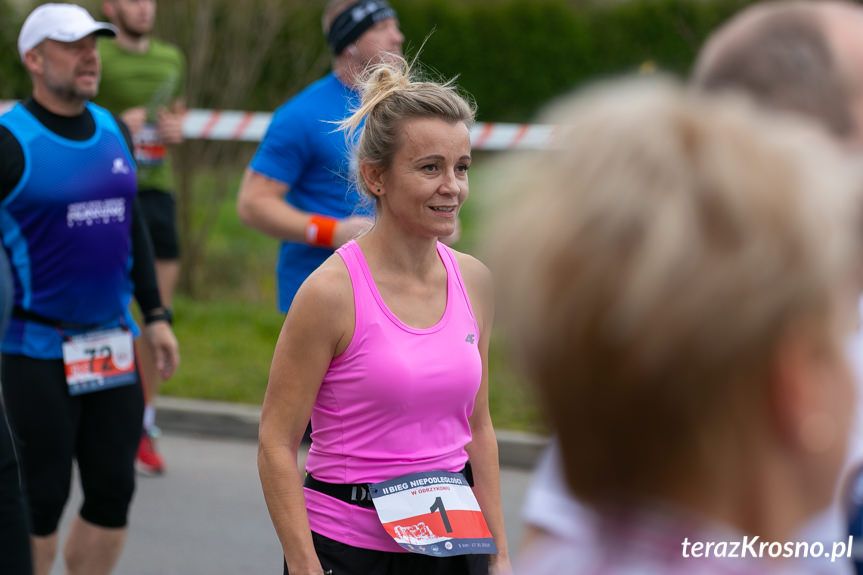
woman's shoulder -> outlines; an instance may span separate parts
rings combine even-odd
[[[353,297],[352,286],[348,270],[340,256],[334,253],[306,278],[298,291],[294,301],[296,305],[312,308],[321,313],[340,313],[353,306]]]
[[[492,275],[490,270],[484,263],[474,256],[449,248],[453,254],[463,279],[466,283],[478,288],[487,289],[491,289],[492,279]]]
[[[492,274],[488,267],[476,257],[450,248],[455,258],[463,282],[475,314],[481,326],[493,318],[494,294]]]

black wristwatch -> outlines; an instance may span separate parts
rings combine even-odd
[[[169,308],[159,307],[144,313],[144,321],[146,325],[150,324],[157,321],[165,321],[170,325],[173,323],[173,316],[172,312]]]

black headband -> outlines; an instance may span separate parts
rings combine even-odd
[[[349,45],[355,42],[364,33],[375,24],[380,21],[397,17],[395,10],[385,0],[361,0],[347,9],[336,17],[330,28],[327,39],[328,43],[334,54],[339,55]]]

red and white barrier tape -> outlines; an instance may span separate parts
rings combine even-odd
[[[262,139],[272,118],[272,113],[225,110],[189,109],[186,114],[183,126],[184,136],[188,139],[258,142]],[[472,148],[476,150],[545,149],[550,146],[554,133],[554,126],[504,123],[485,123],[475,123],[470,133]],[[7,110],[16,102],[12,101],[0,101],[0,115]]]

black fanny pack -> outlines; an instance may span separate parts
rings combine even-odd
[[[28,310],[22,308],[18,306],[14,306],[12,312],[12,317],[16,319],[38,323],[46,326],[64,329],[86,331],[93,330],[99,328],[101,324],[80,324],[65,322],[49,318]]]
[[[355,505],[366,508],[374,508],[368,483],[360,484],[334,484],[321,481],[306,473],[304,481],[304,487],[324,494],[339,500]],[[463,474],[469,485],[474,487],[474,481],[470,462],[467,462],[465,466],[459,473]]]

